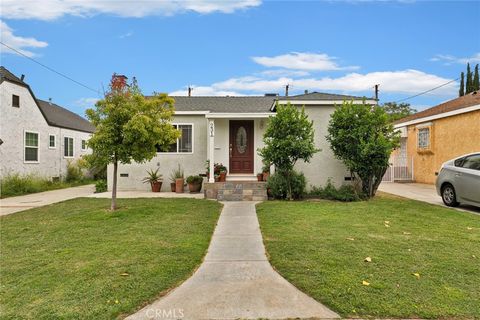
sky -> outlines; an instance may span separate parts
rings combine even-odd
[[[447,84],[431,92],[405,101],[420,110],[457,97],[459,81],[448,82],[458,78],[468,62],[473,65],[480,63],[480,1],[377,1],[359,0],[331,1],[277,1],[243,0],[232,1],[192,0],[157,1],[69,0],[2,0],[0,15],[1,42],[86,86],[70,81],[1,45],[1,64],[19,77],[22,73],[38,99],[49,99],[81,115],[101,97],[113,73],[123,74],[130,78],[136,77],[143,93],[166,92],[175,95],[186,95],[188,85],[193,87],[192,95],[263,95],[267,93],[285,93],[285,85],[290,85],[290,95],[301,94],[304,90],[374,97],[374,84],[379,84],[380,103],[402,100],[440,85]]]

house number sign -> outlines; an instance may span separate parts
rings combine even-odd
[[[215,135],[215,131],[214,122],[212,121],[210,121],[209,126],[210,137],[214,137]]]

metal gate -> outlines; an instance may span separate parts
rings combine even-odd
[[[400,152],[400,154],[395,155],[390,158],[390,165],[387,169],[382,179],[383,182],[406,181],[414,181],[414,166],[413,157],[409,158],[405,155]]]

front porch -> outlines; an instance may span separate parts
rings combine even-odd
[[[222,182],[204,183],[204,195],[206,199],[214,199],[220,201],[263,201],[268,199],[266,186],[266,182],[250,181],[228,181]]]

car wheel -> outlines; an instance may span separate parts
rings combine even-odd
[[[454,187],[450,184],[447,184],[442,187],[442,199],[445,205],[451,207],[455,207],[459,205],[459,204],[456,200],[456,195]]]

